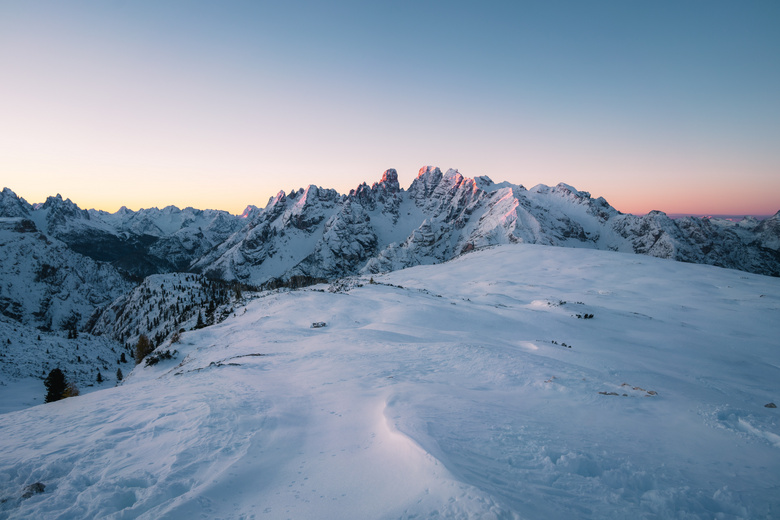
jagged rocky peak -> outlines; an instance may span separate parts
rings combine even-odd
[[[262,210],[256,206],[252,205],[248,205],[244,210],[239,216],[242,219],[251,220],[255,216]]]
[[[375,182],[369,187],[366,182],[361,183],[357,188],[351,190],[345,199],[348,201],[355,201],[369,209],[374,209],[376,201],[385,202],[392,199],[396,194],[402,192],[398,179],[397,171],[391,168],[384,172],[379,182]]]
[[[356,188],[350,190],[348,197],[349,200],[356,200],[362,204],[368,204],[372,202],[374,198],[372,189],[366,184],[368,183],[363,182]]]
[[[590,200],[591,194],[585,191],[580,191],[568,184],[564,183],[560,183],[553,187],[548,186],[544,184],[539,184],[533,187],[530,191],[536,193],[548,195],[555,195],[579,202]]]
[[[280,204],[284,204],[286,202],[287,198],[286,194],[284,190],[280,190],[275,197],[271,197],[268,202],[266,208],[274,207]]]
[[[448,185],[451,190],[458,189],[465,189],[475,193],[481,189],[476,179],[465,177],[456,169],[451,168],[443,175],[442,180],[447,182]],[[487,181],[490,181],[489,177]]]
[[[91,220],[89,211],[80,209],[78,205],[71,201],[69,198],[63,199],[61,195],[57,193],[56,197],[48,197],[41,207],[42,210],[47,211],[46,221],[50,232],[62,226],[67,226],[68,222],[79,220]]]
[[[444,173],[437,167],[427,166],[420,169],[416,178],[410,187],[409,191],[414,192],[416,196],[422,195],[428,198],[442,183],[448,190],[460,188],[464,186],[472,190],[480,189],[480,183],[488,186],[493,184],[491,180],[487,177],[479,177],[476,179],[463,176],[457,169],[451,168]]]
[[[304,190],[302,189],[298,191],[296,198],[296,204],[302,206],[308,206],[316,204],[320,202],[333,202],[337,200],[342,196],[334,189],[327,189],[311,184]]]
[[[443,176],[441,171],[438,167],[430,166],[425,166],[420,169],[416,178],[412,183],[409,189],[409,191],[415,199],[422,200],[429,197],[433,192],[440,182]]]
[[[25,200],[19,197],[10,189],[6,187],[0,193],[0,217],[28,217],[32,208]]]
[[[380,181],[372,185],[372,190],[381,190],[388,193],[396,193],[400,191],[400,186],[396,169],[390,168],[384,172]]]
[[[578,199],[590,199],[591,196],[589,192],[583,191],[578,190],[572,186],[565,183],[558,183],[552,190],[553,193],[558,193],[567,196],[571,196]]]
[[[474,178],[474,180],[477,186],[481,189],[485,190],[489,188],[495,184],[490,177],[486,176],[478,176]]]

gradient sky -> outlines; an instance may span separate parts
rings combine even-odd
[[[12,1],[0,0],[0,183],[33,203],[59,192],[83,207],[108,210],[173,205],[241,211],[248,204],[263,206],[274,193],[313,184],[345,192],[362,182],[375,183],[386,168],[398,168],[401,185],[407,188],[421,166],[429,164],[525,185],[566,183],[605,198],[620,211],[640,214],[656,208],[670,213],[771,214],[780,209],[780,1],[676,1],[588,0],[523,2],[333,1]]]

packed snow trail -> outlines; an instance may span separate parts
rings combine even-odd
[[[138,366],[120,387],[0,416],[0,518],[668,518],[772,518],[780,512],[779,414],[763,404],[780,400],[780,353],[777,346],[780,280],[721,269],[606,252],[518,245],[471,253],[444,265],[420,267],[367,279],[354,279],[292,292],[265,293],[220,325],[184,334],[175,359],[150,367]],[[26,488],[40,481],[44,491],[22,498]]]

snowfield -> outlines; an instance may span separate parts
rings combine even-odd
[[[181,335],[175,358],[150,367],[138,365],[120,386],[0,415],[0,518],[343,519],[347,518],[690,519],[780,518],[780,410],[763,406],[780,398],[780,279],[623,253],[518,244],[472,252],[445,264],[416,267],[384,275],[365,276],[295,291],[260,293],[223,323]]]

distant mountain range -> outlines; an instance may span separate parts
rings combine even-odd
[[[753,218],[757,220],[764,220],[773,216],[771,215],[749,214],[707,214],[677,213],[666,213],[670,218],[675,219],[687,217],[730,220],[738,222],[746,218]]]
[[[389,168],[374,185],[362,184],[345,195],[313,185],[271,198],[264,208],[250,206],[240,217],[223,211],[171,207],[131,211],[124,208],[115,213],[83,209],[58,195],[33,206],[7,188],[0,193],[0,258],[3,284],[0,288],[0,313],[13,320],[44,328],[57,328],[74,323],[86,331],[98,321],[100,311],[151,274],[186,272],[258,286],[331,280],[349,275],[385,272],[416,265],[444,262],[472,250],[504,243],[526,243],[610,250],[713,265],[773,276],[780,276],[780,212],[762,221],[749,217],[739,221],[688,217],[675,219],[656,211],[640,216],[620,213],[603,199],[567,185],[524,187],[483,177],[469,178],[452,169],[445,172],[431,166],[422,168],[407,190],[400,188],[396,171]]]

